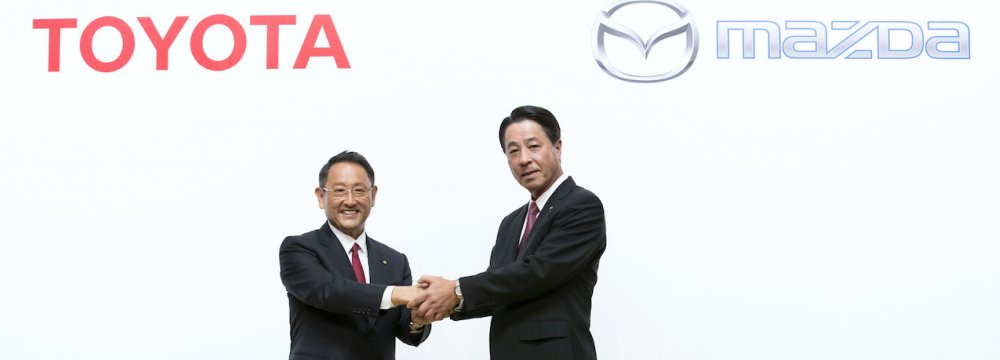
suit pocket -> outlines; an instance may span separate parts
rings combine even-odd
[[[538,322],[527,323],[522,325],[520,331],[520,341],[536,341],[540,340],[564,338],[568,337],[568,328],[566,323],[562,321],[542,321]]]
[[[510,358],[517,358],[521,360],[572,360],[572,352],[570,346],[569,329],[565,321],[541,321],[522,324],[519,332],[520,341],[517,346],[510,346],[510,353],[516,355]]]

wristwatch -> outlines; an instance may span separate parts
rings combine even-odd
[[[424,326],[423,324],[418,324],[411,321],[409,325],[409,330],[412,332],[418,332],[422,330]]]
[[[455,294],[460,301],[459,304],[455,307],[454,311],[461,312],[464,304],[464,297],[460,286],[460,282],[456,279]]]

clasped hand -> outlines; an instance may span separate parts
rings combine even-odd
[[[411,315],[411,322],[423,324],[441,320],[449,316],[459,303],[459,299],[455,293],[456,281],[437,276],[431,276],[423,275],[414,286],[398,286],[393,289],[392,300],[393,305],[405,305],[412,310]]]

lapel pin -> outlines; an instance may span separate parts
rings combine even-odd
[[[386,265],[389,263],[385,260],[382,260],[382,262],[385,266]]]

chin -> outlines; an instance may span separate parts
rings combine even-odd
[[[345,229],[349,230],[353,230],[357,228],[358,228],[358,224],[357,224],[350,222],[342,222],[340,223]]]
[[[346,230],[352,230],[358,227],[357,226],[357,225],[351,222],[339,221],[338,224],[340,227]]]

